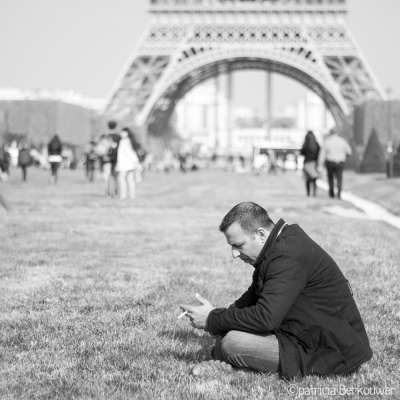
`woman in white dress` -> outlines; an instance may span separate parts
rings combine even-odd
[[[131,199],[135,199],[135,186],[134,171],[140,167],[139,159],[132,145],[129,128],[124,128],[121,132],[121,139],[118,146],[116,169],[118,175],[119,197],[122,199],[126,199],[128,192]]]

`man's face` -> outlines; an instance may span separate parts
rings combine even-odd
[[[234,223],[230,225],[224,233],[228,243],[232,249],[232,255],[235,259],[238,257],[246,263],[252,264],[253,266],[260,252],[263,247],[267,237],[267,234],[263,228],[257,229],[252,238],[245,232],[242,229],[238,223]]]

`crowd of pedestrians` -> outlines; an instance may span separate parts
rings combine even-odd
[[[143,165],[146,153],[135,137],[132,131],[127,126],[118,131],[116,122],[110,121],[108,125],[109,131],[101,136],[98,141],[92,139],[84,151],[84,162],[86,175],[89,182],[94,182],[96,170],[99,170],[105,183],[105,194],[110,197],[114,197],[136,199],[136,184],[142,181]],[[45,164],[50,171],[50,184],[57,185],[59,177],[59,169],[64,164],[65,148],[58,135],[54,135],[44,149],[45,157],[35,149],[27,138],[23,138],[18,144],[15,140],[10,146],[5,145],[0,148],[0,181],[7,181],[10,173],[10,166],[19,167],[21,171],[23,185],[27,184],[29,167],[34,164]],[[9,206],[4,197],[0,194],[0,205],[8,210]],[[72,169],[72,162],[67,164]]]
[[[136,196],[136,184],[142,180],[143,164],[145,153],[142,147],[136,139],[132,131],[127,126],[118,131],[116,121],[110,121],[108,125],[109,129],[108,133],[101,136],[98,141],[92,140],[88,145],[85,151],[85,168],[87,179],[92,183],[95,178],[95,171],[99,170],[103,179],[106,183],[106,195],[110,197],[118,197],[125,200],[128,197],[133,200]]]
[[[56,184],[58,177],[58,171],[65,157],[63,153],[63,146],[58,136],[54,135],[44,150],[45,156],[33,147],[29,139],[25,138],[21,139],[19,143],[14,140],[10,146],[4,145],[0,148],[0,174],[3,181],[8,180],[11,165],[12,166],[21,168],[21,173],[22,183],[25,184],[28,182],[28,171],[30,166],[37,165],[49,165],[51,173],[50,183]]]
[[[22,184],[26,185],[28,178],[28,173],[29,167],[35,164],[40,164],[44,159],[38,151],[33,148],[31,143],[27,138],[23,138],[19,143],[13,141],[10,146],[4,145],[0,147],[0,181],[7,181],[10,174],[10,166],[19,167],[21,170],[21,176]],[[56,134],[51,140],[47,146],[48,154],[47,161],[50,166],[51,172],[50,182],[56,184],[58,176],[58,170],[62,161],[62,145],[60,140]],[[8,203],[0,191],[0,205],[8,211],[10,208]]]
[[[136,196],[136,184],[142,180],[146,155],[145,151],[136,139],[132,131],[127,126],[119,130],[116,121],[109,121],[108,126],[108,132],[104,134],[97,140],[90,140],[84,152],[84,162],[86,176],[89,182],[93,182],[97,169],[105,183],[105,194],[109,197],[129,198],[133,200]],[[307,196],[317,196],[317,181],[321,176],[321,170],[322,164],[326,168],[329,187],[329,197],[336,197],[340,199],[343,185],[343,170],[346,157],[352,153],[351,146],[334,130],[332,130],[321,146],[312,131],[308,131],[301,149],[295,155],[295,169],[298,170],[298,156],[304,156],[303,171]],[[10,170],[10,165],[18,166],[21,170],[23,184],[27,183],[29,167],[36,162],[35,152],[39,154],[31,145],[27,138],[21,140],[18,145],[15,141],[9,146],[1,146],[0,151],[0,180],[7,180]],[[261,166],[256,166],[256,156],[253,161],[253,171],[257,176],[264,169],[270,174],[276,174],[279,168],[285,171],[285,164],[291,154],[287,154],[283,150],[277,153],[274,149],[267,149],[258,160]],[[63,145],[58,135],[54,135],[47,146],[47,163],[50,167],[50,183],[56,185],[58,181],[58,173],[63,161]],[[182,153],[179,156],[179,169],[184,172],[197,169],[197,165],[191,162],[190,154]],[[240,164],[234,162],[233,156],[227,158],[226,170],[240,171],[245,169],[245,157],[239,157]],[[8,207],[4,197],[0,196],[0,202],[4,207]]]

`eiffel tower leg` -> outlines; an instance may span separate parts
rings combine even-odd
[[[308,131],[309,129],[309,122],[308,105],[308,101],[306,96],[305,95],[304,108],[304,131]]]
[[[393,161],[393,144],[392,123],[392,108],[391,95],[392,91],[390,87],[387,90],[387,104],[388,102],[387,110],[388,108],[387,116],[388,136],[387,147],[389,155],[388,164],[388,178],[393,178],[394,174]]]
[[[267,83],[266,87],[267,93],[267,111],[266,109],[267,115],[267,119],[266,117],[267,125],[266,138],[267,140],[271,140],[271,133],[272,113],[272,81],[271,72],[267,70]]]
[[[214,143],[215,148],[215,152],[217,153],[219,146],[219,98],[218,100],[219,92],[219,73],[218,68],[217,66],[217,71],[215,79],[215,145]]]
[[[228,122],[227,143],[227,150],[229,154],[232,150],[232,146],[233,124],[233,120],[232,105],[233,89],[233,85],[232,72],[230,68],[228,71],[227,89],[228,107]]]

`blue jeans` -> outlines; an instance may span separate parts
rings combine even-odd
[[[238,331],[230,331],[224,336],[218,336],[216,339],[214,359],[224,361],[238,368],[246,368],[262,372],[269,372],[274,373],[278,372],[279,366],[279,345],[278,340],[275,335],[271,334],[259,335]]]

